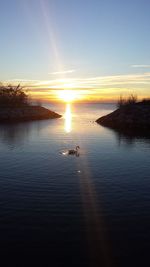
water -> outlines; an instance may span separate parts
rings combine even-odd
[[[30,122],[8,125],[0,125],[0,205],[1,209],[0,216],[0,250],[6,261],[2,266],[135,266],[149,266],[150,220],[150,136],[133,136],[119,133],[96,124],[95,120],[102,115],[106,114],[115,109],[115,105],[97,104],[86,104],[82,105],[76,104],[71,106],[59,105],[53,106],[54,110],[64,115],[62,119]],[[76,147],[77,144],[81,147],[79,157],[74,156],[62,155],[61,151]]]

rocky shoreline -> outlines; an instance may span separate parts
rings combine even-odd
[[[147,103],[143,101],[133,104],[124,106],[119,108],[113,112],[96,120],[96,122],[104,126],[116,129],[124,129],[137,130],[135,129],[142,131],[140,130],[145,130],[150,129],[150,103]]]
[[[48,119],[52,119],[59,118],[62,116],[52,111],[40,106],[25,106],[23,107],[16,107],[18,108],[12,107],[1,107],[0,110],[0,123],[5,122],[15,122],[20,121],[18,122],[24,121],[41,120]]]

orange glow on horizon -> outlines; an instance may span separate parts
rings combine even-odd
[[[112,94],[111,90],[109,90],[105,93],[101,91],[101,94],[95,93],[94,93],[92,89],[91,90],[86,90],[66,89],[57,89],[53,90],[49,89],[43,90],[41,89],[36,91],[32,89],[31,89],[27,91],[29,92],[29,96],[30,97],[35,100],[39,100],[49,102],[61,102],[70,103],[74,102],[83,103],[117,103],[118,99],[119,99],[120,93]],[[144,98],[148,98],[147,95],[141,94],[138,95],[138,99],[139,101]],[[123,97],[128,97],[131,93],[127,92],[129,93],[123,94]]]
[[[150,98],[149,84],[150,78],[150,72],[138,73],[121,74],[102,76],[95,76],[75,77],[73,76],[65,77],[76,71],[71,69],[72,70],[63,71],[63,64],[58,63],[57,72],[50,72],[48,80],[22,79],[17,78],[10,80],[5,80],[1,83],[8,84],[17,85],[19,84],[28,90],[29,95],[34,99],[38,99],[42,101],[63,102],[69,103],[74,102],[108,102],[117,102],[120,96],[127,97],[132,94],[136,94],[139,101],[143,98]],[[57,59],[60,59],[59,55],[56,55]]]

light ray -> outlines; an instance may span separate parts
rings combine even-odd
[[[55,57],[55,61],[58,72],[63,73],[63,71],[64,71],[62,66],[60,54],[60,50],[58,48],[58,44],[56,40],[56,34],[54,30],[54,27],[52,27],[52,22],[50,18],[52,18],[52,14],[50,14],[49,15],[48,10],[50,10],[45,1],[40,1],[41,8],[44,20],[42,21],[44,21],[47,32],[47,35],[49,39],[49,42],[53,50],[54,55]]]

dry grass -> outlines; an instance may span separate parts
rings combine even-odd
[[[126,106],[132,105],[136,103],[137,103],[137,96],[132,94],[128,97],[126,98],[125,98],[121,96],[120,97],[117,103],[118,108],[120,108]]]

